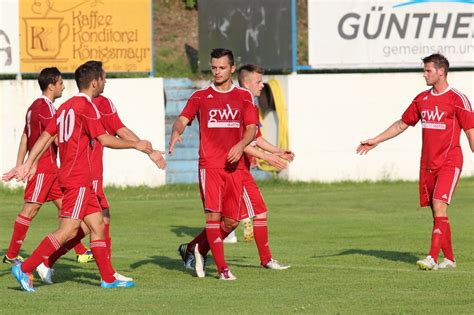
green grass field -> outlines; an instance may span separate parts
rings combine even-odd
[[[350,183],[326,184],[291,184],[284,182],[260,183],[269,211],[270,244],[274,258],[293,266],[286,271],[270,271],[260,267],[255,243],[226,244],[226,256],[231,269],[239,280],[232,282],[217,281],[215,266],[211,260],[206,279],[198,279],[185,272],[177,252],[178,245],[187,241],[202,229],[203,219],[197,186],[172,185],[155,189],[144,188],[106,189],[111,204],[113,248],[113,262],[118,271],[135,278],[137,286],[131,289],[105,290],[99,288],[99,275],[94,264],[77,264],[72,253],[56,263],[55,285],[43,285],[35,279],[36,293],[22,292],[10,272],[9,265],[0,265],[0,312],[37,313],[254,313],[420,313],[457,314],[474,312],[474,233],[473,199],[474,193],[474,179],[461,179],[450,212],[455,254],[457,253],[458,269],[424,272],[416,270],[415,261],[428,252],[432,224],[429,210],[418,208],[417,184],[412,182]],[[0,240],[2,255],[8,245],[15,216],[22,203],[22,192],[0,189]],[[55,207],[47,204],[32,225],[21,253],[28,256],[44,235],[56,228]],[[242,240],[242,229],[237,234]]]

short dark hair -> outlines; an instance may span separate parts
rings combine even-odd
[[[422,60],[424,64],[428,63],[433,62],[434,65],[436,69],[444,68],[445,72],[446,77],[447,76],[449,69],[449,62],[447,58],[443,55],[438,53],[434,53],[436,54],[433,54],[423,58]]]
[[[50,68],[45,68],[41,70],[37,79],[40,87],[43,92],[48,88],[49,84],[56,84],[59,79],[61,76],[61,72],[55,67],[48,67]]]
[[[85,63],[87,64],[83,64],[76,69],[75,74],[75,80],[79,90],[88,88],[93,80],[99,80],[102,75],[102,72],[96,67],[92,65]]]
[[[238,74],[238,79],[239,85],[243,86],[242,85],[242,84],[245,79],[249,74],[254,73],[264,74],[264,69],[260,66],[253,64],[244,64],[237,70]]]
[[[227,56],[229,60],[231,66],[234,66],[234,56],[232,51],[228,49],[224,48],[214,48],[211,52],[210,54],[211,58],[216,58],[217,59],[222,57]]]
[[[90,60],[85,63],[85,64],[94,68],[101,73],[104,71],[103,68],[103,64],[101,61],[91,60]]]

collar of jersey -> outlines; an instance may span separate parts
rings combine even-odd
[[[448,86],[443,92],[439,93],[435,94],[437,93],[434,93],[433,88],[431,88],[431,91],[430,91],[433,96],[439,96],[444,94],[450,90],[451,90],[451,86]]]
[[[40,95],[42,96],[38,97],[43,99],[50,104],[53,104],[53,101],[48,98],[48,97],[44,95]]]
[[[86,94],[81,92],[79,93],[75,96],[82,97],[80,96],[84,97],[90,101],[88,102],[92,102],[92,99]]]
[[[211,83],[211,85],[210,85],[213,90],[219,93],[227,93],[231,91],[235,88],[235,86],[233,83],[230,89],[226,91],[221,91],[216,88],[214,84],[215,83]]]

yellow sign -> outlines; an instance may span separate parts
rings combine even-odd
[[[59,1],[45,0],[20,0],[20,49],[21,61],[20,68],[21,72],[39,72],[43,67],[57,66],[61,72],[74,72],[79,65],[89,60],[99,60],[103,62],[106,70],[110,72],[150,72],[152,68],[152,32],[151,28],[152,10],[151,0],[63,0]]]

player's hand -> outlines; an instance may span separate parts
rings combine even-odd
[[[274,154],[278,156],[280,156],[279,157],[288,161],[291,162],[294,160],[295,155],[292,151],[288,150],[285,151],[276,153]]]
[[[287,168],[288,164],[288,162],[280,158],[280,156],[273,154],[266,154],[265,157],[265,161],[266,161],[271,165],[279,170],[279,171],[284,169]]]
[[[135,145],[135,149],[136,149],[147,154],[151,154],[153,151],[152,145],[150,141],[146,140],[139,140],[141,141],[137,141]]]
[[[28,179],[28,175],[30,171],[32,165],[25,163],[16,168],[16,172],[15,177],[18,183],[20,181],[24,182]]]
[[[239,142],[230,149],[228,153],[227,160],[230,163],[235,163],[239,161],[243,154],[245,147]]]
[[[26,175],[26,181],[30,181],[33,177],[35,174],[37,170],[37,163],[36,163],[34,164],[33,164]]]
[[[163,151],[155,150],[150,154],[149,155],[150,159],[157,165],[159,169],[165,169],[166,167],[166,161],[164,158],[165,152]]]
[[[15,167],[10,170],[2,175],[2,181],[7,182],[11,181],[12,179],[16,177],[17,171],[17,167]]]
[[[169,154],[172,155],[174,151],[174,147],[176,143],[177,142],[181,144],[183,143],[183,141],[180,134],[178,133],[179,132],[173,131],[170,137],[169,146]]]
[[[369,140],[361,141],[361,142],[359,146],[357,147],[356,152],[357,154],[364,155],[368,153],[368,151],[369,151],[375,148],[378,144],[378,142],[374,139],[367,139]]]

